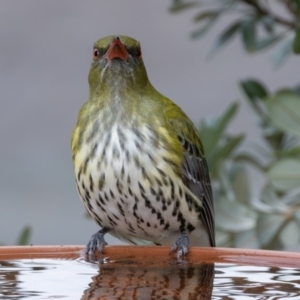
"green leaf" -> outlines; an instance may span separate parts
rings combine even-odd
[[[266,106],[268,110],[270,119],[273,123],[278,129],[283,130],[290,134],[295,136],[300,137],[300,97],[292,92],[280,92],[266,100]]]
[[[293,189],[287,193],[280,199],[283,204],[284,202],[284,205],[288,206],[289,210],[288,209],[288,214],[292,213],[290,212],[296,213],[297,211],[300,215],[300,208],[299,210],[300,200],[300,186],[294,189]],[[294,207],[297,209],[292,209],[291,211],[291,207]],[[300,226],[300,223],[299,224]]]
[[[238,103],[233,103],[229,105],[229,106],[224,112],[218,119],[216,123],[217,125],[217,131],[220,137],[222,135],[232,118],[234,117],[238,109]]]
[[[242,29],[242,37],[245,49],[249,52],[251,53],[255,51],[256,49],[256,19],[250,19],[248,20],[243,22]]]
[[[300,1],[298,0],[292,0],[293,3],[295,7],[295,10],[297,18],[299,19],[300,15]]]
[[[243,141],[244,137],[243,133],[234,137],[228,137],[226,144],[218,151],[218,155],[216,155],[216,160],[224,159],[224,158],[228,157],[235,148]]]
[[[294,215],[295,219],[295,220],[300,227],[300,210],[298,209],[299,210],[295,211]]]
[[[280,231],[279,238],[284,247],[288,247],[293,246],[298,244],[300,240],[300,230],[299,226],[296,221],[292,220]]]
[[[218,13],[219,15],[219,11],[202,11],[194,17],[193,21],[196,22],[202,21],[206,19],[209,19],[215,17]]]
[[[238,162],[245,162],[250,164],[260,170],[263,171],[265,170],[265,165],[263,162],[259,161],[259,159],[253,155],[248,153],[239,153],[234,156],[234,160]]]
[[[295,32],[295,35],[293,43],[293,52],[296,54],[300,54],[300,26],[298,26]]]
[[[18,237],[17,245],[28,245],[29,243],[30,238],[31,234],[31,227],[29,226],[25,226],[27,227],[24,227],[20,234],[19,239]]]
[[[225,166],[225,164],[221,164],[219,168],[217,170],[217,177],[219,189],[219,194],[218,192],[216,201],[218,204],[219,206],[219,198],[225,197],[228,201],[235,202],[237,201],[233,190],[231,181],[228,170],[227,169]]]
[[[255,197],[251,199],[251,206],[256,212],[263,213],[272,213],[273,211],[272,207],[269,205],[261,201],[257,198]]]
[[[248,103],[253,110],[259,117],[261,120],[265,120],[265,111],[264,104],[261,104],[263,103],[256,101],[259,99],[263,99],[267,96],[268,92],[264,85],[259,82],[259,81],[253,79],[249,79],[247,80],[239,81],[237,84],[238,92],[241,98]]]
[[[207,154],[213,151],[216,147],[227,127],[229,123],[235,115],[237,111],[238,107],[238,103],[232,103],[219,117],[214,120],[209,124],[205,123],[200,124],[199,132]]]
[[[193,38],[193,39],[202,37],[213,25],[217,19],[218,14],[217,16],[216,14],[216,16],[212,17],[206,24],[198,29],[194,30],[191,34],[191,38]]]
[[[274,213],[281,214],[285,214],[291,209],[287,205],[283,203],[282,198],[279,197],[272,184],[268,183],[263,189],[261,193],[260,199],[255,203],[257,209],[263,212]],[[259,207],[259,200],[261,205]]]
[[[300,96],[300,84],[299,84],[295,86],[293,90],[295,94],[298,94],[296,95]]]
[[[291,189],[298,187],[300,184],[300,160],[292,159],[282,159],[275,163],[268,172],[267,175],[269,179],[275,188],[279,191],[288,191]]]
[[[228,42],[230,41],[230,39],[234,37],[234,36],[238,31],[241,27],[242,21],[238,20],[239,21],[234,22],[219,35],[209,55],[212,55],[223,46]]]
[[[275,67],[280,67],[287,59],[292,53],[293,52],[293,48],[292,43],[294,42],[290,39],[283,41],[283,43],[279,46],[277,51],[272,55],[272,60]]]
[[[295,158],[295,155],[297,158],[300,154],[300,147],[296,147],[292,148],[280,150],[280,156],[282,157]]]
[[[246,80],[240,81],[240,83],[245,92],[251,100],[255,100],[256,98],[263,99],[268,96],[268,92],[265,86],[257,80],[253,79],[248,79]]]
[[[270,214],[260,213],[257,222],[257,234],[261,244],[268,248],[272,245],[276,244],[276,238],[278,235],[285,221],[285,219],[284,215]]]
[[[219,247],[228,247],[228,248],[233,246],[232,243],[232,234],[230,233],[220,231],[216,230],[216,243],[218,246]]]
[[[267,32],[272,33],[274,30],[275,21],[274,21],[273,17],[269,16],[270,15],[267,15],[263,16],[260,20],[264,27]]]
[[[274,35],[267,38],[263,39],[262,39],[256,42],[256,50],[262,50],[271,46],[276,42],[283,38],[283,35]]]
[[[255,227],[256,219],[256,214],[250,209],[245,205],[239,202],[235,201],[229,201],[226,197],[221,198],[216,208],[216,227],[223,231],[227,231],[235,233],[253,229]]]
[[[222,145],[216,148],[211,152],[206,155],[207,156],[207,160],[210,167],[212,173],[215,174],[218,170],[217,171],[218,164],[222,162],[225,159],[230,156],[230,155],[244,139],[244,135],[243,134],[232,137],[228,137],[227,140],[224,145]]]
[[[173,1],[173,4],[169,9],[170,12],[175,13],[185,10],[189,8],[192,8],[200,4],[198,3],[200,2],[194,2],[196,1],[191,2],[187,2],[187,3],[180,1]]]
[[[263,128],[263,136],[265,140],[273,150],[277,150],[281,148],[282,142],[284,137],[284,133],[273,126],[273,124],[268,124],[268,126],[262,126]]]
[[[230,176],[233,192],[234,190],[235,198],[240,202],[241,202],[245,204],[249,203],[250,197],[249,179],[245,168],[243,164],[239,163],[237,163],[232,165],[232,167],[230,171]]]
[[[234,235],[234,247],[239,248],[255,249],[260,248],[261,245],[260,244],[257,238],[256,230],[254,229],[250,229],[252,230],[248,230],[241,232],[239,232]]]

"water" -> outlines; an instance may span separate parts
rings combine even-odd
[[[20,260],[12,260],[0,261],[0,299],[227,299],[237,299],[241,300],[256,299],[300,299],[300,269],[294,268],[250,266],[223,263],[191,265],[187,263],[170,263],[164,266],[136,264],[134,260],[114,261],[104,261],[100,264],[88,263],[81,259],[73,260],[41,259],[24,259]]]

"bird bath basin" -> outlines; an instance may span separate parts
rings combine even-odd
[[[240,299],[300,299],[300,253],[238,249],[212,248],[191,248],[188,258],[179,262],[174,257],[169,255],[169,247],[113,246],[107,246],[105,254],[99,255],[97,263],[87,262],[79,256],[83,246],[22,246],[18,247],[0,247],[0,299]]]

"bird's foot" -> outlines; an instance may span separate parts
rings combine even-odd
[[[177,249],[177,259],[181,260],[182,257],[188,253],[189,247],[189,240],[188,236],[184,231],[178,238],[172,247],[170,253],[175,252]]]
[[[98,250],[102,253],[104,253],[104,249],[105,245],[107,245],[106,241],[104,239],[104,235],[109,231],[106,229],[101,229],[96,233],[92,235],[85,249],[85,255],[91,257],[93,257],[95,254],[96,250]]]

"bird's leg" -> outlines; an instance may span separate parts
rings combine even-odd
[[[176,241],[172,247],[170,253],[175,252],[177,249],[177,258],[180,259],[182,258],[182,256],[187,254],[188,253],[189,245],[189,239],[188,235],[184,232],[183,231]]]
[[[85,254],[91,256],[92,256],[96,253],[95,252],[97,248],[101,253],[104,253],[104,246],[107,245],[106,241],[104,240],[104,236],[108,231],[109,233],[109,229],[105,228],[103,228],[96,233],[92,235],[85,249]]]

